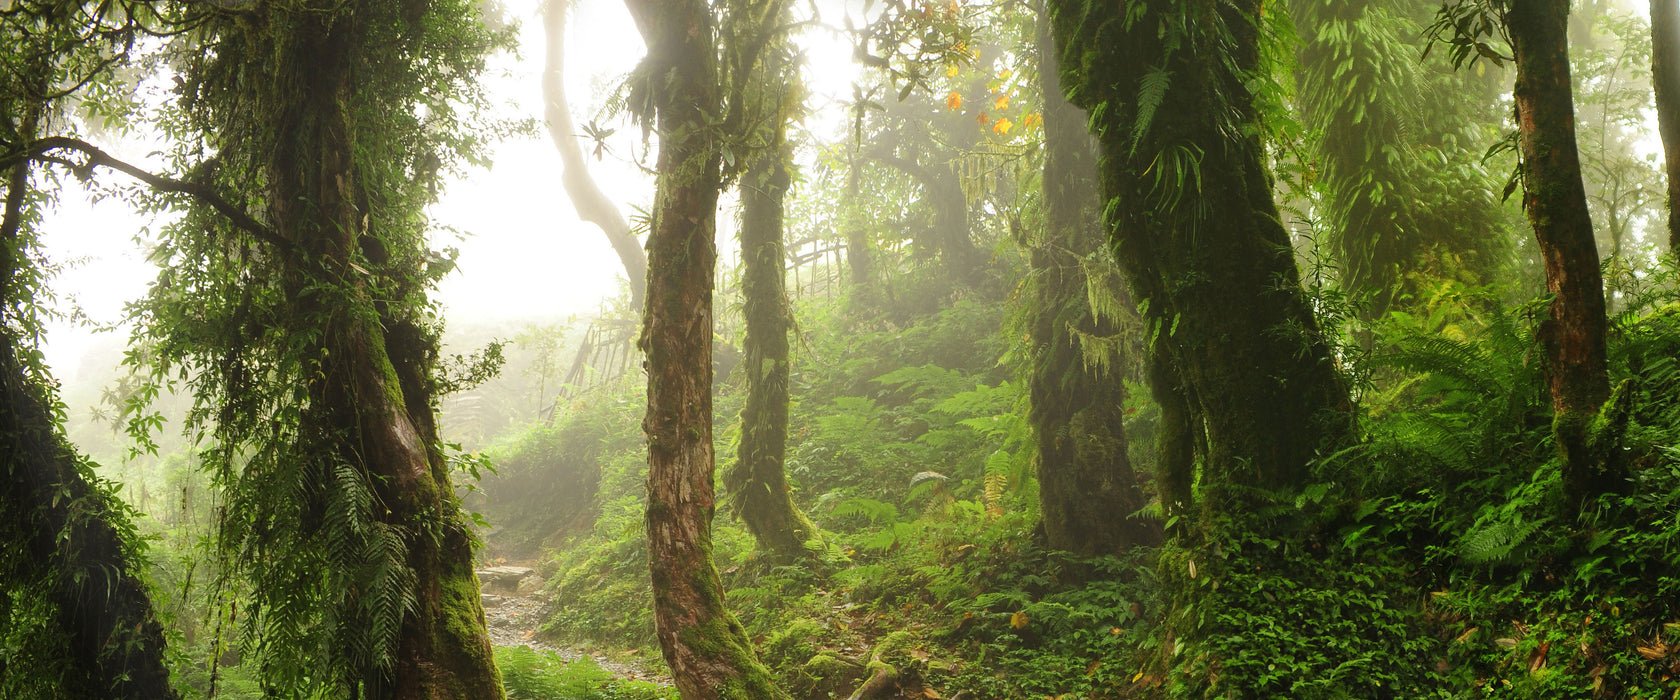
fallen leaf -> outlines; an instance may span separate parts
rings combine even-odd
[[[938,691],[932,688],[924,688],[922,694],[924,698],[933,699],[937,699],[942,697]]]
[[[1023,612],[1016,612],[1010,617],[1010,626],[1017,629],[1023,628],[1029,624],[1029,617]]]

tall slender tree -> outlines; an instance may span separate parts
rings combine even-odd
[[[1565,499],[1577,503],[1590,494],[1614,489],[1617,481],[1604,450],[1596,448],[1593,423],[1610,394],[1605,333],[1607,322],[1599,258],[1583,183],[1577,143],[1568,47],[1569,0],[1510,0],[1504,19],[1516,61],[1515,104],[1519,128],[1524,194],[1523,203],[1544,259],[1548,291],[1553,295],[1549,317],[1540,334],[1547,350],[1549,378],[1554,410],[1554,431],[1564,458]]]
[[[821,552],[817,529],[794,504],[785,471],[789,397],[789,337],[792,319],[787,299],[785,278],[784,201],[791,182],[792,151],[787,139],[787,126],[801,97],[796,72],[784,42],[772,42],[759,58],[761,66],[752,85],[743,85],[751,129],[746,148],[750,161],[738,184],[741,200],[741,279],[742,311],[746,325],[743,345],[747,395],[741,414],[741,436],[735,462],[724,476],[735,510],[755,538],[759,549],[780,561],[810,560]],[[778,24],[787,25],[786,17],[777,17]]]
[[[641,308],[645,294],[647,261],[645,252],[617,206],[599,188],[588,170],[567,98],[564,81],[566,19],[571,3],[566,0],[548,0],[543,7],[546,42],[546,60],[542,81],[545,103],[545,117],[549,134],[562,159],[562,184],[580,218],[596,225],[605,235],[623,265],[630,285],[632,307]]]
[[[643,426],[648,442],[647,523],[655,631],[676,685],[684,700],[720,700],[785,698],[755,655],[742,627],[728,609],[712,555],[711,523],[715,512],[712,388],[713,280],[716,261],[715,218],[721,180],[723,101],[718,54],[718,35],[710,5],[703,0],[627,0],[626,4],[649,50],[636,74],[631,101],[643,121],[653,123],[659,137],[657,191],[647,247],[649,256],[648,297],[640,346],[647,355],[648,407]]]
[[[1660,137],[1663,145],[1667,180],[1667,201],[1669,245],[1672,252],[1680,256],[1680,216],[1676,213],[1680,208],[1680,0],[1650,0],[1652,44],[1652,75]]]
[[[1100,280],[1091,280],[1085,268],[1102,269],[1112,264],[1106,251],[1096,164],[1097,144],[1085,127],[1085,114],[1068,102],[1061,92],[1048,20],[1045,16],[1036,24],[1038,73],[1044,103],[1043,234],[1029,246],[1031,297],[1028,313],[1030,414],[1035,436],[1040,505],[1048,544],[1053,548],[1087,555],[1116,554],[1133,545],[1150,543],[1159,536],[1152,522],[1129,518],[1146,500],[1130,462],[1125,426],[1125,367],[1137,358],[1106,357],[1091,363],[1086,353],[1107,354],[1102,350],[1082,345],[1120,338],[1131,305],[1124,295],[1103,305],[1092,304],[1090,286],[1098,286],[1095,297],[1113,296]]]
[[[1261,9],[1259,0],[1202,0],[1144,5],[1115,0],[1050,0],[1050,8],[1066,97],[1093,114],[1090,126],[1103,148],[1099,166],[1110,238],[1136,300],[1145,307],[1146,338],[1153,346],[1151,376],[1164,407],[1183,408],[1186,421],[1169,418],[1170,439],[1162,439],[1163,498],[1177,502],[1192,483],[1188,453],[1202,456],[1201,492],[1210,508],[1240,507],[1254,490],[1298,487],[1313,456],[1349,434],[1352,404],[1302,290],[1289,241],[1272,198],[1255,101],[1247,82],[1260,69]]]

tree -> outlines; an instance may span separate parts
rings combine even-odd
[[[675,684],[685,700],[785,698],[755,655],[741,625],[728,610],[712,555],[711,526],[715,510],[712,386],[713,279],[716,261],[715,214],[721,181],[720,116],[724,114],[715,28],[710,6],[703,0],[627,0],[626,4],[649,50],[633,79],[631,103],[641,119],[654,124],[659,140],[657,191],[647,247],[649,256],[648,300],[640,344],[647,357],[648,405],[643,427],[648,442],[647,525],[655,630]]]
[[[736,512],[754,536],[759,549],[779,561],[810,560],[821,552],[817,529],[794,504],[785,471],[789,396],[789,335],[792,323],[785,283],[784,202],[791,181],[791,146],[787,140],[787,127],[800,96],[795,68],[782,41],[765,47],[755,83],[737,88],[752,93],[736,95],[748,102],[746,119],[754,135],[745,146],[750,161],[739,183],[741,202],[741,281],[742,311],[746,324],[743,347],[747,397],[741,413],[741,434],[736,461],[724,477]]]
[[[1349,435],[1352,404],[1300,285],[1291,247],[1272,198],[1255,102],[1246,80],[1260,70],[1260,2],[1201,0],[1144,6],[1113,0],[1052,0],[1049,4],[1066,98],[1093,114],[1090,125],[1103,148],[1099,166],[1110,238],[1135,298],[1144,309],[1145,337],[1151,348],[1151,384],[1164,412],[1160,484],[1169,513],[1184,508],[1192,479],[1191,451],[1202,457],[1201,494],[1210,509],[1240,508],[1254,489],[1288,489],[1302,484],[1309,460]]]
[[[1614,474],[1604,472],[1604,456],[1595,444],[1593,423],[1610,394],[1605,335],[1607,324],[1599,259],[1582,179],[1576,134],[1567,37],[1569,0],[1511,0],[1504,16],[1516,62],[1515,103],[1519,127],[1524,195],[1523,203],[1544,257],[1548,291],[1553,295],[1549,319],[1540,333],[1546,348],[1554,414],[1554,432],[1564,459],[1565,500],[1576,504],[1589,494],[1616,489]]]
[[[0,270],[0,552],[0,631],[3,642],[23,642],[29,653],[0,655],[0,691],[29,693],[50,690],[69,698],[175,698],[164,661],[165,639],[140,572],[145,561],[135,557],[140,545],[122,502],[93,475],[90,463],[75,452],[60,430],[38,351],[25,344],[30,304],[19,296],[29,290],[24,254],[33,246],[25,221],[33,218],[29,183],[32,161],[17,157],[5,167],[5,209],[0,219],[0,248],[5,254]],[[16,638],[31,629],[29,602],[37,595],[45,602],[59,634],[46,633],[44,639],[63,643],[63,649],[34,649],[43,639]],[[0,111],[9,138],[28,139],[40,123],[40,108],[20,115]]]
[[[1651,62],[1653,83],[1660,136],[1664,148],[1667,180],[1669,247],[1680,255],[1680,214],[1675,213],[1680,205],[1680,0],[1650,0],[1652,44]]]
[[[129,510],[64,436],[63,410],[37,344],[43,329],[39,299],[49,274],[34,262],[41,211],[52,195],[32,182],[36,165],[51,158],[40,145],[42,133],[59,112],[75,106],[88,86],[114,88],[113,66],[125,62],[143,21],[158,19],[144,8],[59,6],[23,2],[0,14],[0,39],[9,49],[0,56],[0,312],[0,650],[0,695],[23,697],[120,698],[175,698],[165,660],[165,639],[144,579],[144,544],[131,523]]]
[[[1322,232],[1339,265],[1341,288],[1369,301],[1367,317],[1376,318],[1407,297],[1420,296],[1419,271],[1437,279],[1468,271],[1471,281],[1489,280],[1505,249],[1494,192],[1498,184],[1477,164],[1480,158],[1458,144],[1457,135],[1481,126],[1464,113],[1478,101],[1462,75],[1442,74],[1417,60],[1420,13],[1431,5],[1425,0],[1292,0],[1289,11],[1301,36],[1297,49],[1298,108],[1310,136],[1306,150],[1312,161],[1312,184],[1321,197]],[[1442,169],[1442,162],[1465,165]]]
[[[632,307],[642,308],[646,286],[647,260],[644,250],[616,205],[601,191],[589,174],[569,108],[564,83],[566,15],[571,5],[567,0],[548,0],[543,9],[546,42],[546,63],[542,82],[545,101],[545,116],[550,136],[560,154],[563,163],[562,184],[580,218],[594,224],[605,234],[624,267],[630,284]]]
[[[1039,79],[1044,101],[1043,235],[1029,247],[1031,298],[1027,312],[1032,349],[1027,372],[1036,449],[1040,504],[1048,546],[1088,556],[1119,553],[1133,545],[1151,543],[1159,534],[1148,522],[1126,517],[1143,507],[1146,500],[1130,462],[1125,426],[1125,367],[1131,358],[1107,351],[1105,344],[1119,345],[1130,308],[1123,294],[1101,307],[1087,299],[1104,296],[1103,282],[1113,276],[1091,279],[1086,267],[1102,270],[1113,264],[1105,251],[1096,163],[1096,143],[1085,128],[1084,114],[1061,95],[1047,17],[1037,23]]]
[[[214,151],[183,179],[237,194],[236,205],[256,210],[230,225],[200,207],[172,228],[156,254],[165,267],[142,309],[134,361],[151,363],[156,383],[181,372],[198,399],[192,417],[213,446],[199,455],[226,495],[220,528],[222,553],[247,577],[253,599],[246,609],[257,663],[271,694],[343,693],[372,698],[500,698],[504,693],[493,661],[471,560],[473,541],[455,496],[436,424],[435,397],[455,382],[437,373],[437,330],[425,291],[452,264],[426,249],[423,207],[435,197],[438,172],[472,154],[459,110],[483,104],[473,82],[496,38],[477,21],[472,2],[320,2],[288,0],[252,10],[218,9],[190,27],[174,58],[181,66],[175,123],[181,125],[186,163]]]

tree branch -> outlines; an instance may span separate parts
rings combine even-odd
[[[254,218],[241,208],[227,201],[208,185],[174,179],[158,175],[116,158],[96,146],[79,139],[59,136],[38,139],[19,151],[15,151],[0,164],[8,166],[20,160],[27,160],[64,165],[69,168],[88,172],[97,167],[104,167],[129,175],[159,192],[188,195],[210,206],[227,218],[234,226],[275,247],[281,253],[288,256],[296,255],[296,248],[272,229]],[[49,153],[58,150],[76,151],[86,157],[86,162],[79,165]]]

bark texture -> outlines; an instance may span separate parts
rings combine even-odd
[[[273,81],[297,92],[288,109],[268,116],[278,144],[265,166],[271,186],[269,216],[274,230],[304,254],[283,267],[287,299],[300,318],[321,320],[309,407],[303,419],[343,437],[331,448],[370,480],[380,520],[403,538],[406,565],[413,574],[414,609],[402,621],[395,643],[393,667],[364,680],[367,698],[493,700],[503,697],[499,672],[495,668],[471,562],[471,544],[439,450],[431,396],[430,375],[435,345],[401,303],[406,290],[380,286],[380,279],[411,279],[416,272],[396,269],[408,259],[365,254],[380,233],[368,230],[367,201],[378,194],[360,188],[365,176],[354,156],[360,134],[351,111],[359,92],[377,87],[361,84],[354,69],[369,50],[365,14],[351,11],[302,15],[288,29]],[[360,261],[392,269],[362,270]]]
[[[646,254],[615,203],[601,191],[589,173],[578,139],[579,135],[570,113],[564,82],[566,16],[571,4],[565,0],[553,0],[545,4],[543,13],[546,38],[546,61],[542,81],[545,104],[545,116],[550,136],[559,153],[563,163],[562,184],[579,217],[583,220],[596,225],[605,235],[624,267],[631,289],[633,308],[640,308],[644,303],[647,268]]]
[[[1543,255],[1548,289],[1553,295],[1549,318],[1542,326],[1554,412],[1554,432],[1564,459],[1564,486],[1566,502],[1577,504],[1590,495],[1615,489],[1621,481],[1610,458],[1615,450],[1599,450],[1593,424],[1610,395],[1605,340],[1607,321],[1599,259],[1583,183],[1577,146],[1567,38],[1570,0],[1513,0],[1506,18],[1516,57],[1515,104],[1519,126],[1524,188],[1523,205]]]
[[[1146,342],[1161,344],[1152,353],[1154,390],[1165,410],[1183,405],[1184,421],[1168,416],[1162,470],[1172,476],[1161,490],[1170,501],[1181,498],[1191,482],[1185,452],[1199,452],[1202,459],[1201,493],[1211,508],[1239,508],[1259,489],[1298,487],[1312,458],[1349,435],[1351,401],[1302,290],[1289,241],[1273,201],[1255,109],[1244,78],[1258,63],[1259,0],[1197,0],[1129,9],[1123,0],[1053,0],[1050,5],[1065,91],[1070,101],[1098,115],[1091,125],[1103,148],[1099,163],[1111,240],[1135,297],[1146,306]]]
[[[1084,259],[1106,260],[1096,165],[1097,144],[1085,127],[1085,114],[1065,100],[1059,86],[1047,19],[1038,25],[1039,75],[1044,101],[1044,235],[1030,250],[1031,287],[1029,376],[1030,416],[1035,433],[1040,503],[1048,546],[1086,556],[1120,553],[1131,546],[1157,541],[1158,533],[1152,522],[1127,517],[1144,506],[1146,498],[1130,463],[1124,421],[1124,367],[1136,358],[1113,357],[1097,368],[1088,365],[1080,345],[1082,337],[1115,338],[1123,331],[1117,319],[1100,316],[1089,301]],[[1129,299],[1121,299],[1115,306],[1130,307]]]
[[[1663,144],[1667,182],[1667,202],[1669,243],[1671,251],[1680,256],[1680,215],[1676,215],[1676,208],[1680,206],[1680,0],[1650,0],[1652,41],[1652,74],[1659,133]]]
[[[712,559],[711,524],[715,512],[712,389],[713,278],[716,259],[715,215],[721,177],[721,156],[716,134],[705,126],[721,112],[716,36],[711,7],[703,0],[627,0],[628,7],[648,47],[635,89],[652,109],[659,140],[657,191],[649,240],[649,287],[641,345],[647,357],[648,406],[643,428],[648,441],[647,522],[656,634],[678,690],[685,700],[721,700],[786,698],[756,658],[744,630],[727,608],[720,579]]]
[[[43,391],[31,381],[19,357],[19,342],[10,318],[0,317],[0,476],[0,541],[8,548],[22,544],[0,556],[0,579],[6,583],[46,581],[59,626],[68,642],[62,653],[68,673],[56,690],[69,698],[169,699],[177,697],[169,683],[169,671],[164,662],[165,641],[148,594],[112,520],[124,517],[116,498],[97,489],[85,477],[81,459],[61,435]],[[22,160],[7,169],[5,207],[0,223],[0,249],[8,253],[0,264],[0,308],[7,317],[19,300],[14,298],[20,261],[11,255],[23,249],[19,239],[27,198],[29,163]],[[0,623],[11,623],[8,601],[0,601]],[[10,673],[0,658],[0,678]],[[27,134],[35,128],[33,122],[20,131]],[[17,669],[24,674],[43,669]]]
[[[741,417],[741,436],[736,460],[725,479],[738,515],[755,538],[759,550],[782,562],[813,559],[821,550],[816,528],[793,503],[785,469],[789,400],[789,333],[792,325],[785,289],[784,198],[790,183],[785,116],[777,112],[769,142],[748,169],[740,185],[741,206],[742,310],[746,327],[743,343],[747,394]],[[781,100],[765,94],[765,101],[780,105]],[[763,89],[769,92],[777,89],[767,83]]]

